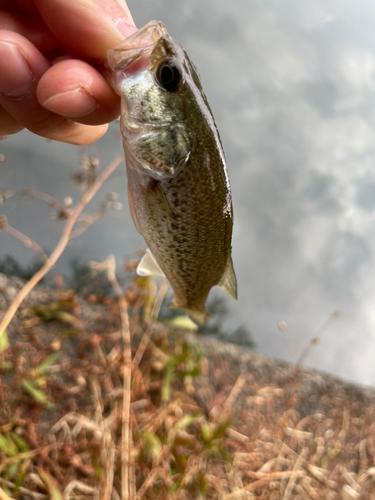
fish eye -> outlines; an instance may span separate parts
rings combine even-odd
[[[181,75],[180,71],[174,61],[164,61],[158,66],[156,73],[156,78],[161,87],[166,90],[170,92],[176,91],[181,80]]]

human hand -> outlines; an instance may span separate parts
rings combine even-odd
[[[108,49],[114,47],[136,30],[125,0],[0,0],[0,135],[13,134],[25,128],[38,135],[59,141],[82,145],[92,143],[106,133],[109,122],[116,118],[120,111],[120,99],[96,67],[96,61],[105,57]]]

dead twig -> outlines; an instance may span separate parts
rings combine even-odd
[[[141,500],[149,487],[153,484],[154,480],[162,470],[162,467],[159,467],[152,469],[149,473],[144,482],[140,488],[134,500]]]
[[[212,417],[216,417],[220,414],[221,418],[227,418],[231,413],[236,399],[247,379],[242,375],[240,375],[233,386],[230,393],[228,397],[222,406],[220,405],[214,406],[210,413]]]
[[[41,247],[34,241],[25,235],[8,224],[6,216],[2,215],[0,217],[0,230],[6,231],[14,237],[21,241],[27,248],[31,248],[41,257],[43,261],[47,261],[48,257]]]
[[[323,474],[322,470],[315,466],[311,464],[301,456],[289,447],[283,442],[282,449],[283,453],[291,454],[295,459],[301,458],[299,463],[311,476],[322,484],[326,486],[331,489],[337,488],[337,482],[330,480]]]
[[[136,353],[132,362],[132,369],[136,369],[138,366],[148,345],[153,329],[152,322],[158,317],[161,306],[166,294],[168,287],[168,283],[166,279],[163,279],[158,294],[154,303],[151,315],[151,319],[149,324],[144,334],[143,335],[140,343]]]
[[[31,201],[35,198],[39,199],[48,203],[50,206],[58,209],[58,211],[63,211],[65,208],[61,203],[51,196],[47,194],[42,192],[36,191],[30,187],[26,189],[21,191],[21,195],[24,196],[28,197]]]
[[[13,500],[12,498],[7,495],[5,491],[1,488],[0,489],[0,500]]]
[[[323,331],[331,321],[339,317],[340,313],[340,311],[335,311],[322,325],[317,331],[308,344],[302,352],[298,359],[296,363],[296,368],[300,368],[314,345],[319,341],[319,337]]]
[[[37,500],[48,500],[48,495],[30,491],[30,490],[22,486],[20,486],[18,490],[20,493],[24,493],[25,496],[33,498]],[[0,477],[0,483],[7,487],[14,488],[16,487],[15,483],[9,482],[11,481],[4,480]],[[9,498],[11,497],[4,497],[0,500],[9,500]]]
[[[14,189],[10,189],[3,193],[0,188],[0,204],[2,204],[6,202],[9,199],[16,194],[16,191]],[[3,155],[0,155],[0,163],[1,161],[1,156]]]
[[[77,237],[81,235],[95,222],[100,218],[104,216],[105,213],[108,206],[108,204],[104,202],[105,203],[102,202],[98,211],[92,214],[84,216],[82,223],[78,228],[73,231],[72,231],[70,239],[76,238]]]
[[[115,272],[116,267],[114,255],[110,255],[107,261],[107,270],[108,279],[116,293],[119,301],[121,320],[122,334],[124,349],[124,366],[123,389],[122,426],[121,446],[122,452],[121,481],[121,496],[122,500],[130,500],[134,498],[135,494],[135,472],[133,467],[131,467],[131,453],[132,441],[130,416],[131,394],[131,369],[132,365],[131,352],[131,341],[127,303],[122,290],[117,280]]]
[[[226,495],[223,500],[230,500],[242,495],[245,493],[266,485],[267,484],[272,481],[294,477],[303,477],[307,474],[302,470],[298,470],[296,471],[289,471],[275,472],[266,474],[261,478],[249,484],[243,488]]]
[[[296,483],[297,475],[292,475],[289,479],[283,498],[283,500],[289,500],[291,497],[294,488]],[[302,466],[302,463],[306,458],[308,454],[308,448],[304,447],[300,455],[297,459],[294,466],[293,471],[294,472],[296,472],[300,470]]]

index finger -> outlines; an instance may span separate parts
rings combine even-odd
[[[106,56],[107,50],[117,45],[124,39],[136,31],[133,19],[124,0],[33,0],[42,15],[45,22],[53,34],[69,52],[85,59],[100,59]]]

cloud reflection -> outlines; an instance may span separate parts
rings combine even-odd
[[[260,352],[290,360],[291,356],[277,327],[277,320],[284,319],[298,350],[302,351],[313,334],[335,310],[342,314],[322,332],[321,342],[313,348],[305,364],[361,382],[375,383],[375,196],[375,40],[373,33],[375,10],[372,2],[363,0],[353,3],[285,0],[281,2],[190,0],[183,3],[168,0],[152,3],[145,0],[128,0],[138,27],[152,18],[163,20],[171,32],[185,47],[200,71],[205,89],[221,133],[232,183],[235,214],[234,259],[238,277],[240,299],[238,304],[229,303],[234,324],[247,323]],[[10,161],[0,167],[1,183],[10,187],[44,184],[47,191],[54,196],[66,195],[71,189],[66,176],[74,168],[62,158],[72,148],[58,145],[58,166],[51,152],[52,145],[35,138],[26,138],[21,149],[19,140],[12,138],[1,146]],[[119,258],[132,252],[142,241],[128,221],[107,222],[92,228],[68,253],[63,265],[74,255],[87,255],[89,259],[100,260],[115,252]],[[119,144],[118,138],[107,137],[99,144],[103,162]],[[18,225],[30,227],[32,217],[18,204],[12,212]],[[32,232],[43,238],[45,227],[36,225]],[[15,248],[16,244],[2,243],[0,253]],[[125,198],[126,183],[123,178],[121,192]]]

